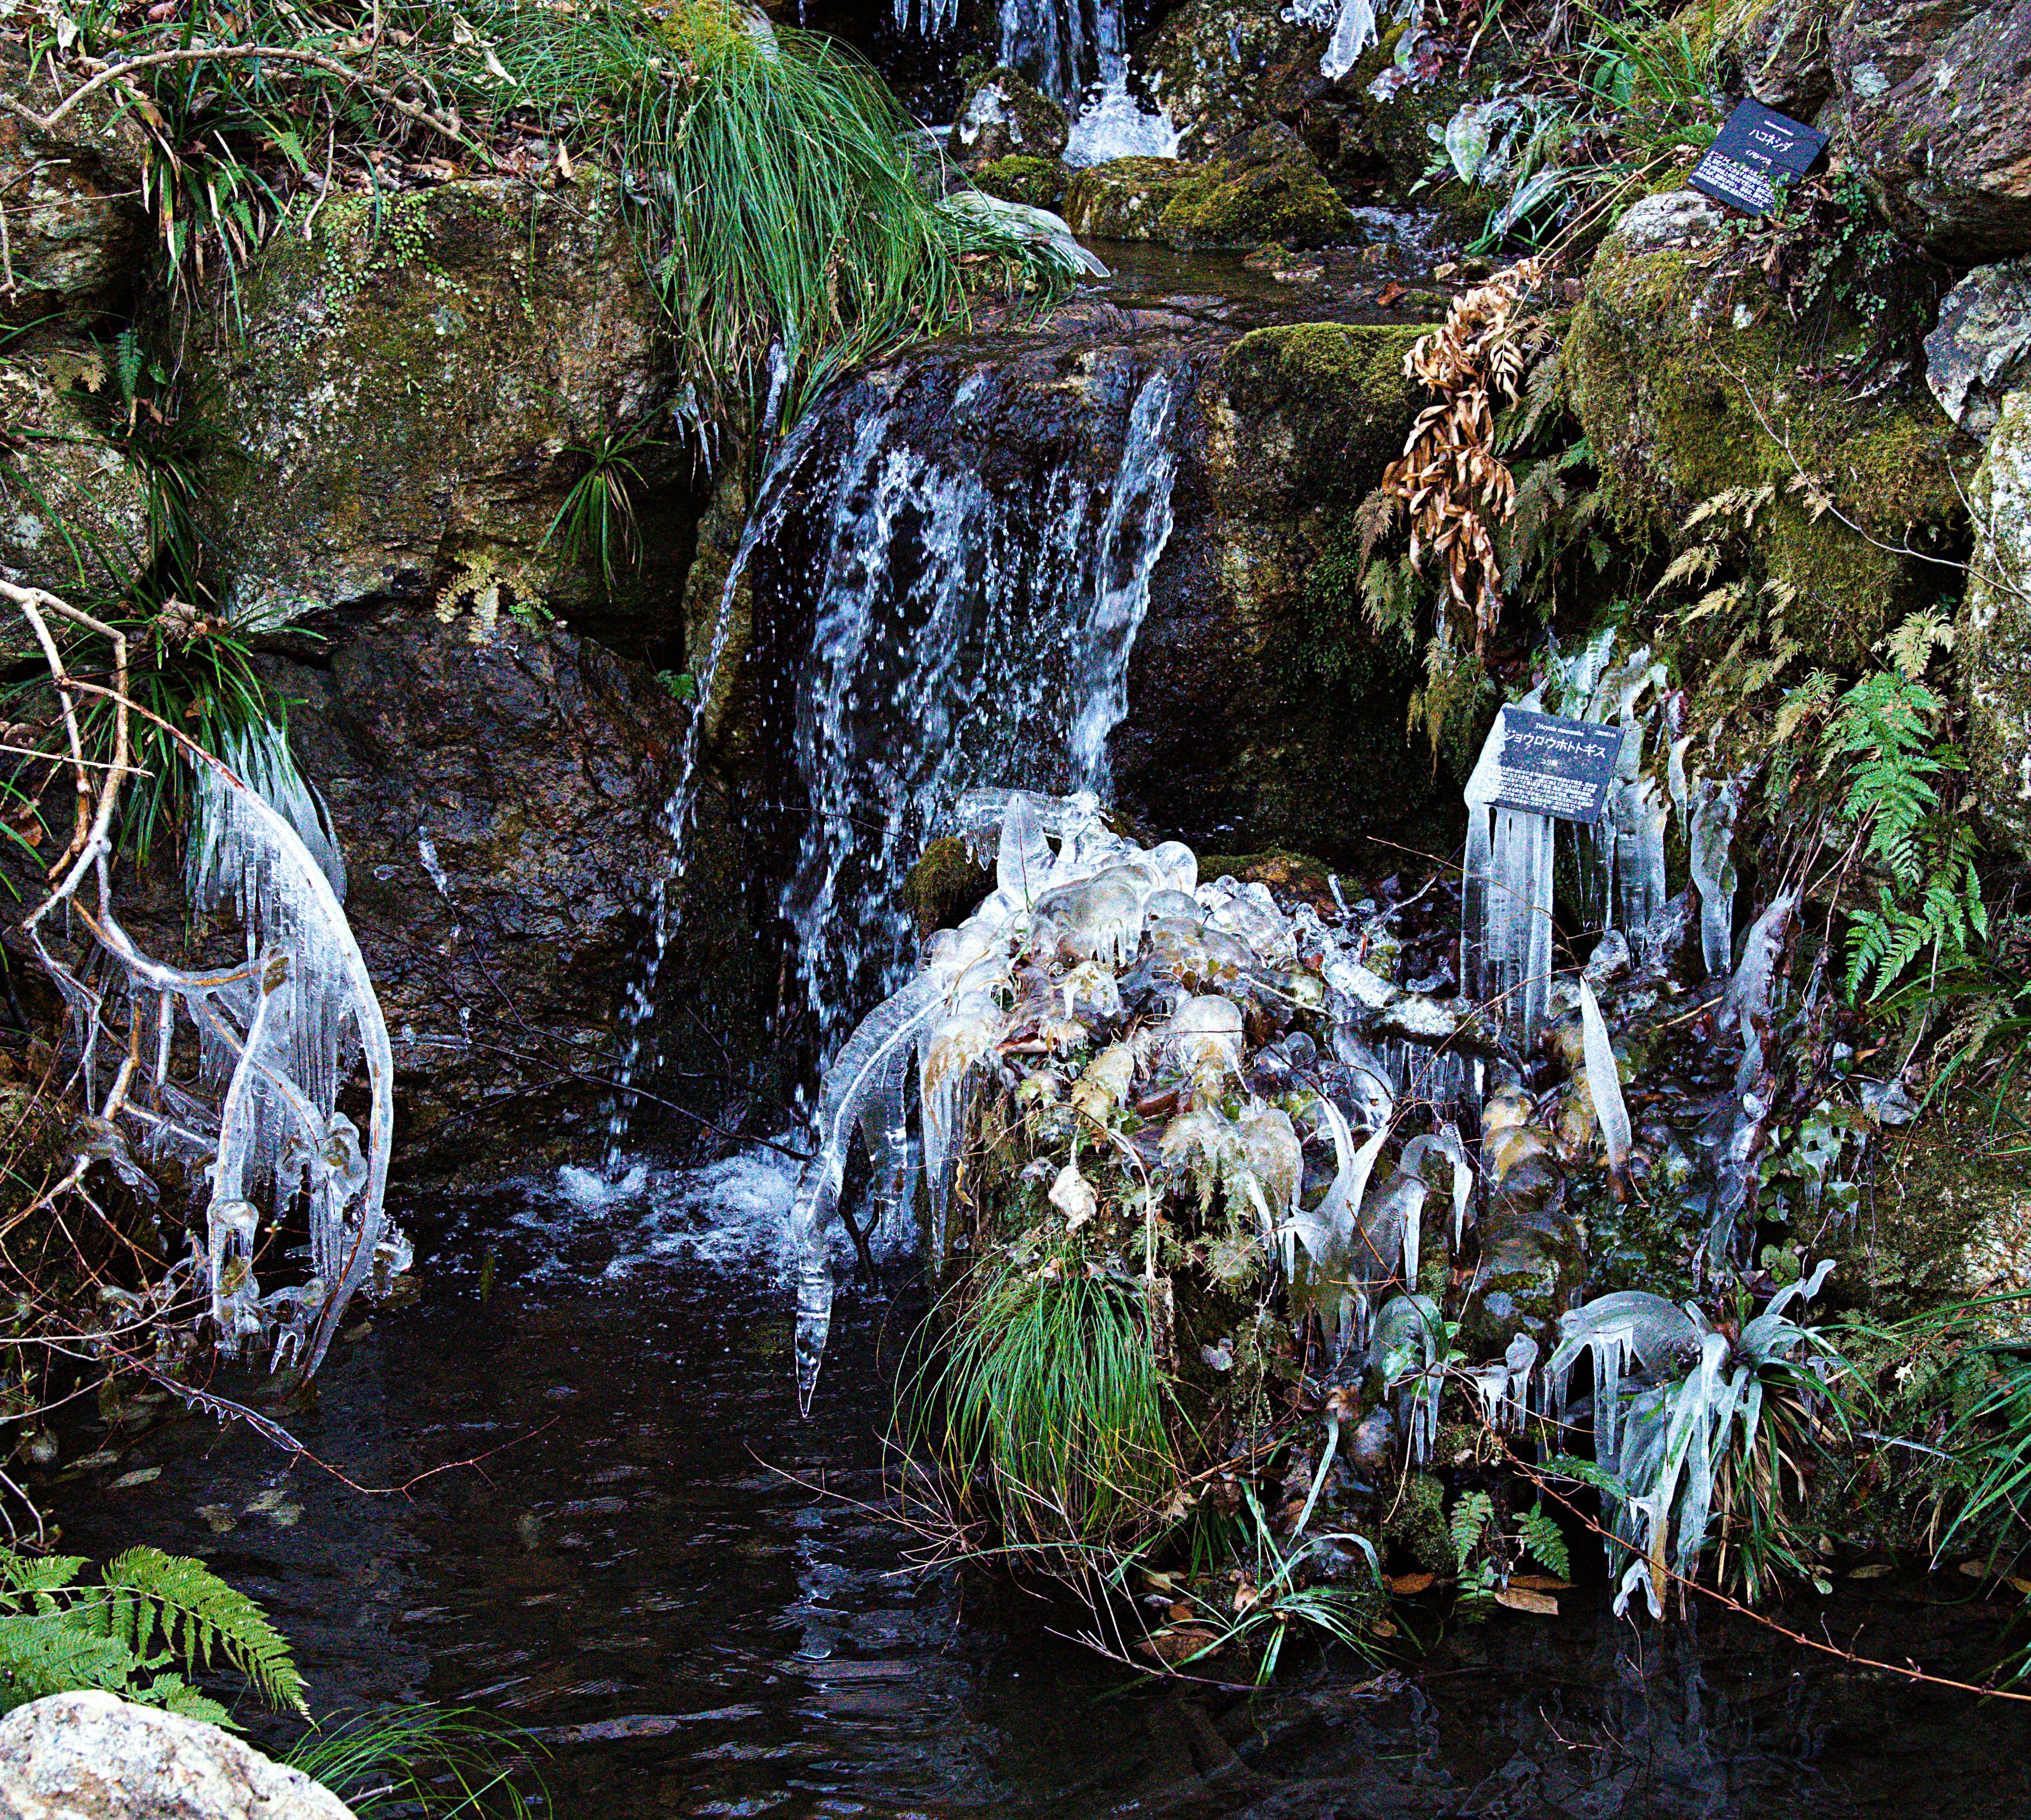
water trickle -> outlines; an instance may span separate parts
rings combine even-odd
[[[618,1171],[633,1111],[635,1079],[647,1064],[653,1065],[657,991],[662,965],[679,917],[672,889],[682,881],[690,858],[688,841],[695,796],[695,783],[704,726],[714,702],[733,621],[739,590],[755,549],[787,514],[794,497],[784,483],[811,437],[816,416],[806,417],[779,444],[757,490],[755,503],[724,583],[704,665],[698,674],[693,712],[685,729],[678,756],[676,782],[661,811],[668,848],[662,869],[650,882],[647,908],[650,936],[639,972],[625,989],[621,1010],[620,1052],[608,1119],[607,1172]]]
[[[1131,155],[1176,158],[1180,136],[1162,109],[1146,106],[1129,90],[1127,35],[1122,0],[1001,0],[999,14],[999,61],[1014,68],[1068,110],[1074,121],[1063,160],[1074,169]],[[920,12],[955,6],[956,0],[917,0]],[[911,0],[894,0],[900,21]]]
[[[1112,471],[1098,485],[1083,475],[1078,454],[1014,492],[993,485],[972,444],[992,436],[999,404],[993,379],[975,374],[958,386],[933,442],[915,437],[908,415],[896,405],[865,412],[837,470],[805,502],[803,530],[814,552],[807,565],[770,579],[770,612],[788,621],[799,594],[811,603],[811,654],[799,697],[795,756],[811,806],[783,907],[797,938],[804,988],[828,1056],[863,1010],[900,986],[915,963],[914,929],[900,888],[928,837],[954,829],[961,794],[981,783],[1106,794],[1109,736],[1126,713],[1127,659],[1149,603],[1151,575],[1172,532],[1172,381],[1160,372],[1145,378],[1128,404]]]

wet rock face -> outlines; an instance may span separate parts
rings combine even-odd
[[[990,71],[969,94],[956,117],[948,146],[953,158],[967,167],[1016,156],[1056,160],[1064,152],[1070,128],[1064,109],[1011,68],[1004,65]]]
[[[1620,516],[1662,538],[1675,534],[1694,508],[1734,487],[1773,488],[1750,538],[1764,573],[1797,590],[1785,625],[1826,666],[1863,663],[1873,642],[1940,589],[1943,571],[1902,551],[1936,549],[1950,560],[1964,515],[1950,463],[1970,464],[1974,449],[1921,385],[1908,381],[1861,404],[1836,374],[1840,360],[1863,355],[1873,333],[1859,321],[1836,319],[1809,348],[1754,270],[1731,270],[1720,248],[1720,221],[1704,200],[1677,194],[1648,199],[1604,243],[1589,268],[1563,352],[1571,397]],[[1817,478],[1839,509],[1815,516],[1793,486],[1802,467]]]
[[[293,619],[345,603],[433,594],[467,595],[484,616],[521,601],[575,601],[586,591],[572,556],[544,535],[600,438],[631,433],[669,438],[668,363],[659,352],[636,245],[608,194],[591,182],[548,189],[491,180],[457,182],[393,198],[378,226],[364,199],[336,198],[319,214],[312,240],[280,234],[241,280],[241,326],[222,303],[218,347],[193,376],[227,452],[197,476],[235,616],[256,623]],[[637,452],[653,471],[660,449]]]
[[[1194,456],[1180,475],[1172,542],[1153,579],[1152,606],[1130,666],[1130,716],[1115,737],[1116,777],[1138,816],[1211,850],[1275,844],[1346,862],[1370,833],[1407,838],[1452,789],[1405,741],[1402,703],[1412,682],[1411,653],[1373,635],[1361,613],[1350,516],[1400,447],[1422,400],[1402,362],[1420,328],[1325,323],[1265,328],[1240,337],[1198,369],[1193,414],[1183,432]]]
[[[1977,538],[1958,649],[1966,687],[1970,780],[1980,810],[1992,831],[2021,854],[2031,854],[2031,388],[2007,397],[1971,493]]]
[[[0,446],[0,577],[61,594],[118,586],[129,570],[145,567],[151,552],[154,532],[144,475],[104,433],[111,401],[105,354],[82,338],[59,332],[43,332],[12,342],[0,352],[0,421],[13,435]],[[11,612],[0,635],[0,650],[27,649],[28,630]]]
[[[1181,136],[1181,154],[1198,162],[1210,159],[1231,139],[1272,118],[1284,117],[1276,103],[1284,99],[1271,75],[1308,61],[1314,76],[1325,39],[1317,32],[1287,20],[1279,0],[1191,0],[1168,16],[1152,35],[1144,57],[1157,95]]]
[[[1943,302],[1938,326],[1925,341],[1928,382],[1943,410],[1973,436],[1986,441],[1999,419],[2002,401],[2010,391],[2031,383],[2031,257],[1979,267],[1956,285]]]
[[[1863,178],[1899,231],[1955,264],[1972,264],[2031,252],[2031,0],[1854,0],[1833,29],[1832,58],[1842,135]]]
[[[0,1812],[13,1820],[351,1820],[351,1809],[303,1772],[281,1766],[215,1725],[125,1702],[109,1693],[82,1692],[52,1696],[18,1708],[0,1721]]]
[[[381,997],[399,1074],[397,1138],[406,1168],[496,1163],[526,1167],[541,1144],[597,1126],[621,996],[637,969],[648,885],[666,864],[670,846],[662,817],[689,709],[644,669],[567,633],[501,624],[489,637],[470,614],[421,631],[412,619],[391,611],[340,641],[326,668],[278,664],[270,677],[290,697],[292,745],[327,802],[349,869],[347,911]],[[727,818],[710,802],[695,838],[684,951],[670,972],[673,993],[696,993],[696,977],[733,978],[756,947]],[[490,1156],[483,1141],[509,1130],[530,1140],[513,1159]],[[721,1012],[728,1042],[736,1043],[747,1022],[731,1002]]]
[[[140,201],[144,140],[135,121],[122,116],[109,96],[89,98],[50,132],[32,128],[17,117],[0,110],[0,192],[6,208],[11,290],[0,290],[0,329],[24,326],[59,315],[77,323],[124,311],[133,296],[151,242],[152,226]],[[0,48],[0,92],[18,95],[30,108],[46,112],[58,99],[45,80],[24,85],[17,51]]]

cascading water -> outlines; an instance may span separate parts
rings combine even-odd
[[[608,1119],[607,1170],[610,1174],[620,1167],[633,1109],[635,1080],[646,1063],[652,1064],[658,983],[678,916],[673,893],[684,876],[702,735],[714,698],[732,623],[739,590],[755,549],[788,510],[792,498],[784,482],[807,443],[815,419],[807,417],[781,441],[758,489],[755,504],[724,583],[704,664],[698,675],[695,710],[686,728],[677,761],[677,779],[661,813],[669,848],[663,868],[650,882],[647,908],[650,936],[639,972],[626,988],[621,1009],[620,1051]],[[772,371],[779,375],[785,368],[772,355]],[[770,409],[773,415],[777,391],[772,385]]]
[[[1108,737],[1126,713],[1128,656],[1149,602],[1151,575],[1171,532],[1172,381],[1158,371],[1095,419],[1093,441],[1041,479],[1027,474],[1013,486],[990,479],[984,456],[1004,405],[993,376],[978,372],[959,382],[937,415],[935,442],[915,430],[924,400],[892,399],[863,413],[837,442],[819,442],[803,479],[805,559],[778,571],[770,553],[756,557],[757,605],[780,620],[808,609],[814,630],[794,731],[796,761],[811,808],[783,910],[796,936],[803,986],[827,1059],[866,1006],[896,989],[915,962],[914,931],[900,887],[927,839],[949,830],[959,795],[978,783],[1106,794]]]

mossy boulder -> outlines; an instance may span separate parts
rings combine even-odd
[[[1966,685],[1970,780],[1980,811],[1992,832],[2007,841],[2019,854],[2031,857],[2031,387],[2007,395],[1972,489],[1977,542],[1957,649]]]
[[[1271,78],[1307,61],[1319,90],[1329,87],[1316,69],[1325,41],[1316,30],[1290,20],[1281,0],[1191,0],[1168,15],[1152,35],[1142,58],[1154,91],[1179,134],[1182,155],[1195,161],[1209,161],[1232,139],[1269,121],[1286,117],[1283,110],[1292,99]]]
[[[963,839],[948,835],[931,841],[907,876],[904,888],[904,901],[916,919],[920,935],[927,935],[938,928],[956,926],[996,887],[993,869],[975,859]]]
[[[1834,91],[1831,54],[1834,25],[1840,8],[1831,0],[1700,0],[1674,21],[1685,29],[1695,50],[1712,58],[1723,84],[1790,116],[1810,121]]]
[[[69,597],[121,587],[153,554],[149,491],[143,474],[108,434],[112,381],[106,352],[74,336],[44,334],[15,341],[0,353],[0,421],[9,434],[0,440],[0,578]],[[25,649],[26,629],[10,610],[0,629],[0,650]]]
[[[1972,469],[1974,447],[1915,381],[1861,403],[1835,374],[1841,359],[1866,350],[1871,332],[1858,322],[1794,324],[1756,270],[1730,266],[1716,218],[1703,199],[1683,193],[1648,197],[1633,209],[1593,259],[1563,348],[1569,394],[1623,524],[1665,541],[1677,535],[1695,507],[1737,489],[1770,489],[1746,534],[1764,575],[1797,590],[1783,621],[1810,664],[1855,666],[1909,609],[1937,593],[1943,573],[1929,555],[1950,559],[1965,520],[1953,463]],[[1816,491],[1835,508],[1814,510]]]
[[[341,604],[393,597],[433,601],[446,614],[469,602],[484,630],[520,604],[576,604],[591,589],[586,570],[549,530],[602,438],[638,432],[669,444],[670,380],[636,241],[611,191],[590,178],[553,189],[490,179],[455,182],[385,200],[337,196],[319,210],[307,240],[300,223],[286,227],[240,277],[238,308],[222,295],[210,352],[195,362],[194,390],[209,401],[223,451],[197,476],[208,538],[222,557],[227,593],[237,615],[256,622],[286,621]],[[658,446],[637,452],[652,472]]]
[[[1290,127],[1279,123],[1260,127],[1231,143],[1222,157],[1170,191],[1160,220],[1166,237],[1180,247],[1250,248],[1272,242],[1292,248],[1344,244],[1357,237],[1356,223],[1303,143]]]
[[[1135,157],[1103,162],[1074,173],[1066,191],[1063,213],[1074,233],[1083,238],[1125,240],[1161,240],[1169,237],[1163,216],[1174,192],[1203,178],[1203,168],[1185,162],[1150,157]]]
[[[1063,154],[1068,140],[1069,125],[1064,110],[1010,66],[993,69],[975,85],[957,113],[948,143],[952,157],[968,168],[1016,156],[1054,161]]]
[[[1056,209],[1064,197],[1071,173],[1056,158],[1008,155],[975,166],[971,173],[976,185],[986,193],[1008,200],[1046,209]]]

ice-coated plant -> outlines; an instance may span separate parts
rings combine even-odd
[[[1678,1307],[1649,1292],[1623,1291],[1599,1297],[1560,1317],[1560,1341],[1545,1366],[1548,1401],[1563,1423],[1573,1369],[1584,1354],[1593,1361],[1594,1471],[1586,1476],[1601,1487],[1612,1516],[1610,1566],[1621,1569],[1614,1610],[1621,1615],[1640,1587],[1653,1616],[1662,1616],[1662,1587],[1670,1576],[1692,1576],[1718,1513],[1731,1502],[1751,1536],[1744,1545],[1744,1577],[1753,1595],[1768,1568],[1772,1525],[1779,1520],[1773,1419],[1779,1401],[1793,1409],[1824,1401],[1824,1376],[1840,1356],[1819,1328],[1795,1321],[1787,1311],[1816,1297],[1833,1267],[1827,1260],[1809,1278],[1785,1286],[1736,1334],[1712,1323],[1694,1304]]]

